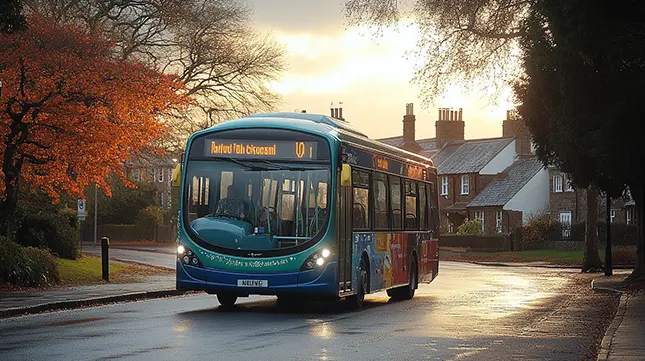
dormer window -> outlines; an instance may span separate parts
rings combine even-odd
[[[562,192],[563,190],[563,178],[561,175],[557,175],[553,177],[553,192],[557,193],[558,192]]]
[[[469,175],[462,175],[461,180],[461,195],[468,195],[469,193]]]

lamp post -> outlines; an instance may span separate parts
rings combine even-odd
[[[95,187],[94,198],[95,202],[94,207],[94,229],[93,246],[96,247],[97,245],[97,219],[98,209],[97,194],[97,190],[98,186],[95,182]]]
[[[611,199],[608,192],[606,198],[606,236],[605,259],[605,276],[612,276],[613,272],[611,241]]]

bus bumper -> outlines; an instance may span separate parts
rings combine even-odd
[[[255,273],[246,273],[227,271],[216,269],[207,269],[186,265],[178,261],[176,265],[176,289],[181,290],[201,290],[209,293],[228,292],[240,295],[258,294],[263,295],[298,294],[316,294],[337,295],[336,282],[336,276],[337,262],[327,263],[322,270],[318,269],[277,274]],[[238,280],[267,280],[268,287],[238,287]]]

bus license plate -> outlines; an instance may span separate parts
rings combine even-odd
[[[242,280],[238,279],[237,282],[237,286],[240,287],[268,287],[268,280]]]

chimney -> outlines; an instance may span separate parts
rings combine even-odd
[[[333,118],[339,119],[342,120],[346,120],[343,118],[342,107],[340,108],[331,108],[330,110],[332,119]]]
[[[465,123],[463,120],[463,109],[455,110],[451,108],[439,108],[438,113],[438,119],[435,123],[436,131],[436,145],[438,149],[449,143],[457,141],[464,141],[464,135]]]
[[[511,138],[515,138],[516,144],[516,151],[519,156],[523,156],[532,155],[531,142],[531,134],[524,122],[521,118],[517,109],[506,110],[506,118],[503,122],[503,137]]]
[[[406,103],[406,112],[403,118],[403,141],[402,148],[411,152],[419,153],[423,148],[416,143],[415,136],[415,124],[416,118],[414,114],[413,107],[413,103]]]

